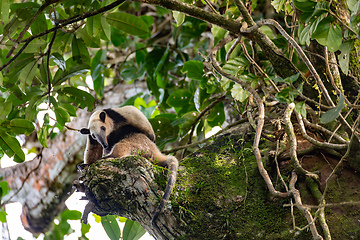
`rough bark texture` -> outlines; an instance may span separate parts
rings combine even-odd
[[[150,162],[138,157],[130,157],[118,159],[107,159],[99,161],[85,169],[81,178],[86,195],[95,206],[90,210],[100,215],[115,214],[138,221],[145,229],[157,239],[312,239],[309,231],[295,231],[292,226],[292,217],[290,208],[283,205],[289,203],[289,199],[275,199],[270,196],[265,184],[260,175],[251,148],[253,134],[246,124],[236,131],[220,136],[210,145],[203,148],[187,157],[181,161],[177,183],[165,211],[161,213],[157,223],[159,229],[154,228],[150,222],[153,213],[165,188],[167,172],[158,167],[154,168]],[[359,224],[357,214],[360,210],[358,205],[339,206],[326,208],[326,217],[333,239],[347,239],[360,237]],[[326,199],[328,203],[347,201],[358,201],[359,197],[357,190],[359,184],[360,176],[344,164],[342,168],[342,173],[334,177],[330,182],[328,194]],[[326,179],[338,161],[330,157],[313,152],[312,155],[306,155],[302,157],[303,167],[310,171],[319,171],[321,176],[320,189],[324,189]],[[317,205],[304,179],[299,179],[296,186],[301,196],[303,204]],[[292,167],[289,160],[280,163],[281,171],[287,182],[290,178]],[[276,172],[274,163],[270,160],[267,165],[277,189],[282,190],[282,184],[276,180]],[[298,210],[294,208],[294,217],[297,226],[304,226],[308,223]],[[261,146],[264,155],[269,155],[275,147],[264,141]],[[303,140],[299,145],[299,149],[308,148],[311,144]],[[315,210],[310,212],[314,214]]]
[[[49,229],[54,219],[65,207],[64,203],[73,191],[73,180],[78,177],[77,167],[75,167],[83,161],[83,151],[86,139],[78,133],[74,131],[67,131],[54,139],[49,146],[49,148],[43,150],[41,155],[30,161],[10,167],[0,169],[0,173],[9,184],[11,191],[3,200],[5,202],[20,202],[23,206],[21,219],[25,229],[33,233],[39,233],[44,232]],[[88,113],[83,111],[78,113],[80,119],[85,119],[89,117]],[[70,125],[75,128],[80,128],[83,122],[79,121],[75,121]]]

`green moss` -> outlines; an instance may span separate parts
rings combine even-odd
[[[177,201],[172,206],[183,213],[184,221],[191,221],[192,229],[188,230],[189,234],[184,239],[298,239],[311,237],[307,231],[296,236],[292,230],[292,221],[288,214],[290,210],[281,206],[289,200],[273,199],[268,195],[268,191],[264,182],[258,171],[256,161],[252,151],[252,141],[248,141],[224,137],[215,145],[210,146],[186,158],[181,164],[186,167],[188,173],[191,178],[179,177],[176,187]],[[222,226],[221,228],[214,226]]]

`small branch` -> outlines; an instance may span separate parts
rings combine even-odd
[[[174,148],[170,150],[163,150],[162,152],[166,154],[174,153],[180,150],[187,148],[194,147],[207,142],[210,140],[214,139],[215,136],[217,136],[230,129],[233,127],[246,122],[246,119],[242,119],[226,126],[227,127],[223,129],[218,132],[212,136],[204,139],[200,141],[195,142],[190,144],[188,144],[178,147]]]
[[[293,171],[289,186],[290,186],[290,190],[292,193],[297,207],[303,214],[306,218],[312,234],[314,240],[315,239],[323,239],[319,233],[318,233],[314,222],[315,222],[310,212],[302,203],[300,193],[295,187],[295,184],[297,180],[297,175],[295,171]]]
[[[333,175],[335,174],[340,166],[344,160],[345,159],[346,159],[350,152],[351,146],[352,141],[354,141],[355,133],[356,135],[355,131],[353,131],[350,139],[350,143],[347,146],[347,148],[346,152],[335,167],[331,173],[326,180],[326,183],[322,198],[323,201],[324,199],[328,189],[328,183]],[[359,126],[359,122],[360,114],[359,114],[355,122],[355,129]]]
[[[206,3],[212,11],[213,13],[218,14],[219,14],[213,6],[211,2],[212,1],[206,0],[205,1]]]
[[[189,138],[187,144],[189,144],[191,143],[191,139],[193,135],[196,125],[201,118],[210,110],[217,104],[225,98],[226,94],[223,94],[223,95],[219,97],[213,101],[205,108],[204,108],[194,121],[192,125],[191,130],[189,134]]]
[[[218,45],[214,47],[210,56],[210,60],[212,65],[217,72],[221,75],[238,84],[244,89],[250,93],[254,99],[257,105],[259,113],[258,114],[258,122],[256,127],[256,131],[253,144],[253,152],[256,158],[259,171],[263,178],[266,183],[269,190],[272,195],[277,197],[284,198],[288,197],[290,193],[289,192],[285,193],[277,191],[274,187],[269,175],[264,167],[262,160],[261,154],[259,148],[259,144],[262,130],[264,125],[264,121],[265,111],[264,104],[261,98],[256,91],[252,88],[248,82],[242,81],[234,76],[223,71],[216,59],[216,55],[217,51],[221,49],[231,38],[227,37],[221,41]]]
[[[292,123],[291,122],[291,115],[294,108],[295,108],[295,105],[296,104],[292,103],[287,106],[284,115],[285,129],[290,141],[290,152],[291,160],[297,173],[310,177],[318,181],[319,180],[319,176],[306,170],[302,168],[297,157],[296,151],[297,147],[297,142]]]
[[[24,35],[30,27],[31,25],[42,12],[43,10],[44,12],[45,8],[54,3],[62,1],[60,0],[52,0],[50,1],[45,1],[45,2],[32,17],[28,21],[26,25],[23,29],[19,34],[18,38],[15,41],[15,43],[9,51],[6,56],[6,58],[9,58],[17,47],[18,47],[18,45],[21,41]]]
[[[226,58],[225,56],[226,61],[228,61],[230,57],[231,54],[239,43],[241,39],[240,37],[239,37],[235,39],[235,41],[230,48],[226,54]]]
[[[247,51],[246,47],[243,41],[240,39],[240,43],[242,47],[244,53],[246,57],[249,61],[250,63],[254,65],[259,72],[266,78],[267,78],[270,83],[277,92],[281,92],[280,91],[275,84],[269,77],[256,62],[249,54]],[[240,38],[242,37],[238,37]]]
[[[333,16],[346,28],[356,36],[359,35],[345,23],[334,13],[330,10],[329,13]]]
[[[331,143],[323,142],[318,141],[311,137],[306,133],[306,131],[302,118],[301,114],[297,113],[296,112],[296,117],[297,117],[301,132],[303,137],[311,143],[322,148],[328,148],[338,150],[343,150],[347,148],[348,147],[348,143],[340,144],[335,144]]]
[[[33,173],[37,170],[38,170],[42,162],[43,156],[42,158],[42,153],[44,149],[44,147],[42,147],[37,155],[34,159],[37,158],[39,159],[38,164],[26,174],[25,178],[22,178],[22,183],[21,185],[13,195],[7,199],[7,201],[2,202],[0,206],[3,207],[7,204],[11,202],[11,199],[17,195],[23,188],[28,179],[32,173]],[[34,161],[33,159],[32,161]]]
[[[347,141],[334,131],[334,132],[331,131],[325,128],[320,125],[312,123],[305,118],[302,118],[305,124],[306,125],[310,127],[318,130],[321,131],[326,134],[334,137],[335,139],[344,144],[348,144],[350,142],[348,141]]]
[[[347,202],[333,203],[329,203],[317,205],[310,205],[304,204],[303,206],[307,208],[316,209],[320,208],[321,207],[337,207],[341,206],[356,205],[360,205],[360,201],[356,202]],[[289,207],[292,205],[288,204],[285,204],[281,206],[285,207]]]
[[[312,75],[315,79],[321,91],[324,95],[326,100],[331,107],[335,107],[335,105],[330,96],[325,86],[322,81],[311,62],[310,61],[307,57],[302,49],[293,38],[289,36],[285,30],[283,29],[279,23],[272,19],[267,19],[265,20],[261,20],[257,22],[254,26],[248,28],[245,26],[241,27],[240,32],[245,33],[251,33],[251,32],[256,30],[262,26],[265,25],[271,25],[275,27],[280,33],[294,48],[297,52],[299,56],[307,66],[310,71]],[[340,119],[349,131],[351,131],[351,127],[341,114],[339,115]]]
[[[325,207],[321,206],[317,211],[318,213],[318,217],[321,228],[322,226],[324,236],[326,240],[331,240],[331,236],[329,228],[326,222],[325,213]],[[319,186],[310,178],[306,178],[306,183],[312,194],[318,201],[320,205],[324,205],[326,200],[322,199],[322,194],[319,189]]]
[[[105,12],[119,5],[125,1],[126,0],[118,0],[106,6],[90,12],[86,12],[80,15],[75,16],[64,20],[62,20],[54,27],[48,30],[41,33],[39,33],[28,38],[22,41],[24,45],[15,56],[10,59],[7,63],[0,67],[0,71],[11,64],[24,50],[30,42],[37,38],[41,37],[57,30],[75,22],[94,16],[103,12]]]
[[[262,26],[265,25],[270,25],[274,26],[287,41],[292,45],[299,55],[299,56],[307,66],[313,76],[316,80],[321,90],[324,94],[326,99],[330,105],[334,107],[335,105],[332,101],[330,96],[327,90],[318,74],[310,61],[307,57],[302,49],[292,37],[283,29],[279,23],[272,19],[265,19],[257,22],[254,26],[246,28],[243,27],[239,30],[244,33],[249,33],[256,30]]]
[[[54,33],[50,43],[48,47],[47,56],[47,64],[46,62],[47,67],[47,71],[46,73],[48,85],[48,92],[49,110],[51,107],[51,91],[52,87],[51,84],[51,80],[50,75],[51,77],[49,62],[50,61],[51,49],[55,39],[57,31],[54,31]]]
[[[235,3],[237,7],[244,19],[248,26],[254,26],[255,24],[254,20],[253,19],[248,11],[245,6],[242,0],[234,0]]]

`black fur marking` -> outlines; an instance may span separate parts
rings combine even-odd
[[[100,120],[105,123],[106,113],[105,112],[101,112],[99,115]]]
[[[93,145],[98,145],[99,144],[98,141],[96,141],[90,134],[89,136],[90,144]]]
[[[110,109],[106,109],[102,110],[108,115],[108,117],[112,119],[114,123],[117,123],[126,122],[126,119],[120,114],[114,110],[109,108]]]
[[[114,146],[116,144],[122,140],[136,133],[143,133],[141,130],[131,125],[125,125],[110,133],[107,138],[108,144],[108,149],[111,150]]]
[[[118,142],[122,139],[123,139],[129,136],[130,134],[135,133],[142,133],[146,135],[151,141],[155,142],[154,136],[148,135],[149,134],[143,132],[139,129],[129,124],[127,124],[109,134],[107,139],[109,144],[109,149],[113,149],[111,148]],[[111,118],[114,122],[115,124],[124,123],[127,121],[121,114],[110,108],[102,110],[109,116],[107,117]],[[115,139],[113,145],[110,142],[112,141],[109,139]]]
[[[86,128],[82,128],[80,131],[80,133],[85,135],[90,134],[90,130]]]

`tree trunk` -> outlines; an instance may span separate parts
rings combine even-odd
[[[119,215],[137,221],[153,236],[157,239],[311,239],[310,231],[293,230],[292,217],[298,227],[308,225],[303,215],[295,208],[293,216],[289,207],[285,207],[291,200],[272,198],[257,168],[256,161],[251,149],[253,135],[247,123],[235,131],[222,135],[215,139],[213,143],[188,156],[181,161],[177,181],[169,202],[156,222],[156,226],[151,225],[150,221],[165,189],[167,172],[142,158],[133,156],[119,159],[103,159],[87,167],[80,178],[80,189],[86,193],[89,203],[85,211],[84,220],[90,211],[102,216],[109,214]],[[359,222],[350,222],[356,218],[350,212],[359,211],[359,206],[339,206],[328,208],[327,219],[333,239],[339,239],[343,236],[349,237],[359,237]],[[332,181],[327,195],[331,202],[351,201],[356,199],[356,189],[359,184],[360,176],[344,165],[342,175],[336,176],[336,181]],[[302,158],[304,168],[313,171],[318,170],[321,175],[321,189],[325,186],[325,181],[331,172],[331,168],[337,163],[336,159],[313,152],[314,156],[310,158],[306,156]],[[300,179],[296,185],[302,198],[303,204],[316,205],[305,179]],[[292,168],[289,160],[284,160],[280,163],[282,175],[288,183]],[[274,146],[263,141],[262,146],[264,155],[271,156]],[[273,161],[268,161],[267,167],[272,176],[276,176],[276,169]],[[281,183],[273,178],[277,189],[284,191]],[[309,143],[302,141],[298,149],[309,147]],[[341,188],[337,184],[351,186],[352,190]],[[339,223],[345,218],[348,225],[345,227]]]

